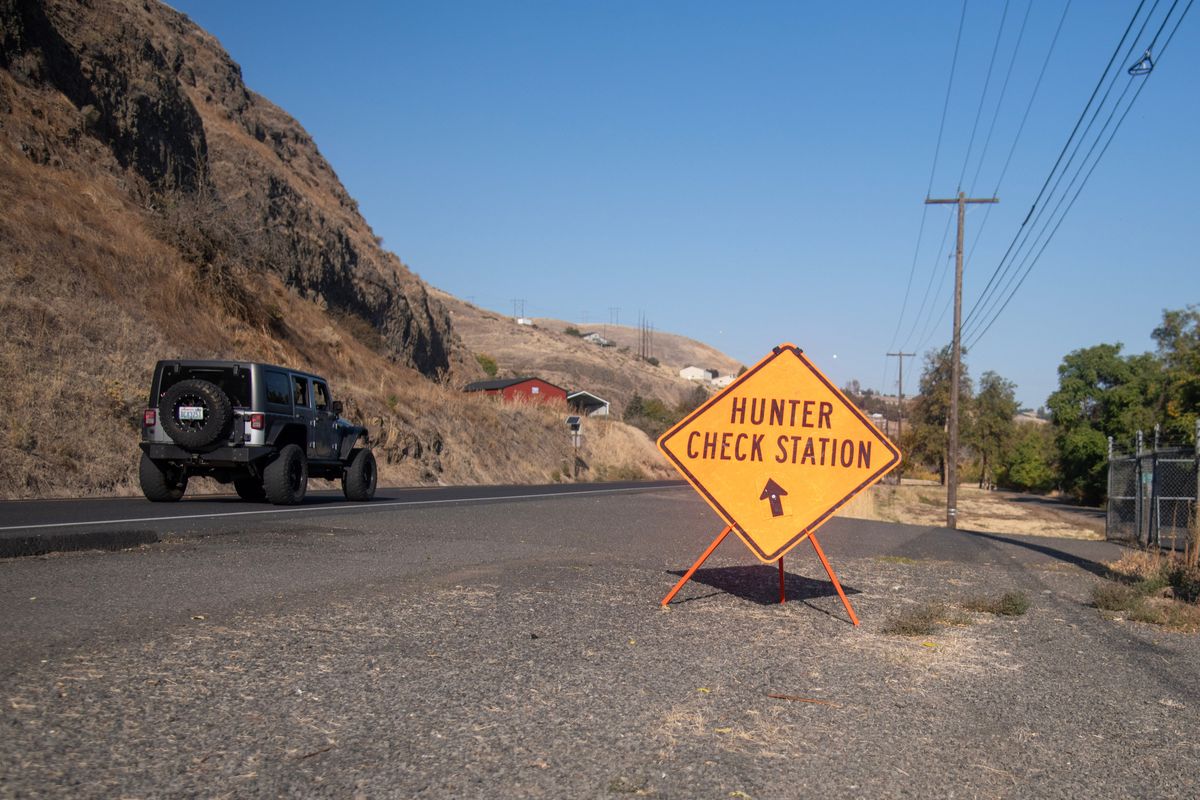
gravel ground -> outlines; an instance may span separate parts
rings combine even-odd
[[[863,624],[853,628],[810,550],[800,549],[787,559],[789,603],[778,606],[775,568],[753,564],[741,544],[725,544],[667,611],[657,603],[676,577],[659,566],[583,551],[518,556],[325,589],[206,613],[203,608],[142,635],[87,636],[81,646],[9,658],[4,669],[0,796],[155,797],[180,796],[773,798],[778,797],[1197,797],[1200,793],[1200,639],[1136,624],[1103,620],[1089,603],[1094,563],[1056,556],[1055,540],[968,540],[936,547],[945,532],[906,533],[903,547],[891,547],[881,524],[868,543],[838,547],[837,525],[831,523],[828,550]],[[928,601],[949,603],[1016,590],[1031,598],[1029,613],[1013,618],[962,612],[959,623],[917,639],[882,632],[900,611]],[[172,557],[197,559],[239,542],[212,540],[180,547]],[[55,557],[70,566],[90,559],[138,559],[135,553]]]

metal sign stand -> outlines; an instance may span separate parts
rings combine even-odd
[[[663,599],[660,604],[665,608],[676,595],[706,561],[733,529],[732,526],[727,525]],[[848,599],[838,579],[814,534],[810,534],[808,538],[841,600],[853,624],[858,627],[860,622]],[[780,588],[780,604],[786,602],[784,577],[783,556],[778,561]]]

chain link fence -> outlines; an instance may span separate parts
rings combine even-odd
[[[1159,443],[1155,434],[1153,445],[1147,446],[1139,430],[1133,451],[1123,450],[1110,439],[1109,445],[1106,537],[1111,540],[1182,551],[1190,540],[1197,524],[1197,478],[1200,467],[1200,445],[1164,445]]]

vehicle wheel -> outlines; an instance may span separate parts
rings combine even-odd
[[[233,482],[235,490],[240,498],[248,501],[263,502],[266,498],[266,492],[262,480],[251,476],[237,477]]]
[[[139,482],[145,498],[153,502],[172,502],[180,500],[186,490],[188,479],[185,469],[163,462],[156,462],[143,452],[141,456],[139,468]]]
[[[348,500],[357,501],[368,501],[372,499],[375,493],[377,478],[376,462],[373,453],[370,449],[363,448],[352,451],[351,458],[344,472],[342,480],[343,493]]]
[[[307,461],[303,448],[294,444],[288,444],[282,448],[277,456],[269,463],[264,471],[263,485],[266,499],[274,505],[297,505],[303,501],[307,486]]]
[[[193,379],[179,382],[165,392],[159,404],[159,418],[166,432],[176,443],[185,448],[194,449],[207,446],[228,435],[230,424],[232,420],[232,407],[229,400],[219,387],[208,381]],[[200,410],[190,412],[198,415],[200,419],[180,419],[184,408]]]

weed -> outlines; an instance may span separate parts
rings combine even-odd
[[[1136,589],[1126,584],[1116,583],[1107,581],[1094,585],[1093,590],[1093,603],[1097,608],[1102,610],[1127,612],[1138,606],[1142,599]]]
[[[982,596],[970,598],[963,602],[963,607],[969,611],[1004,616],[1020,616],[1025,614],[1030,604],[1028,597],[1022,592],[1007,592],[1002,595],[994,598]]]
[[[939,603],[926,603],[901,612],[884,626],[883,632],[888,634],[914,637],[927,636],[935,632],[947,611],[946,607]]]

